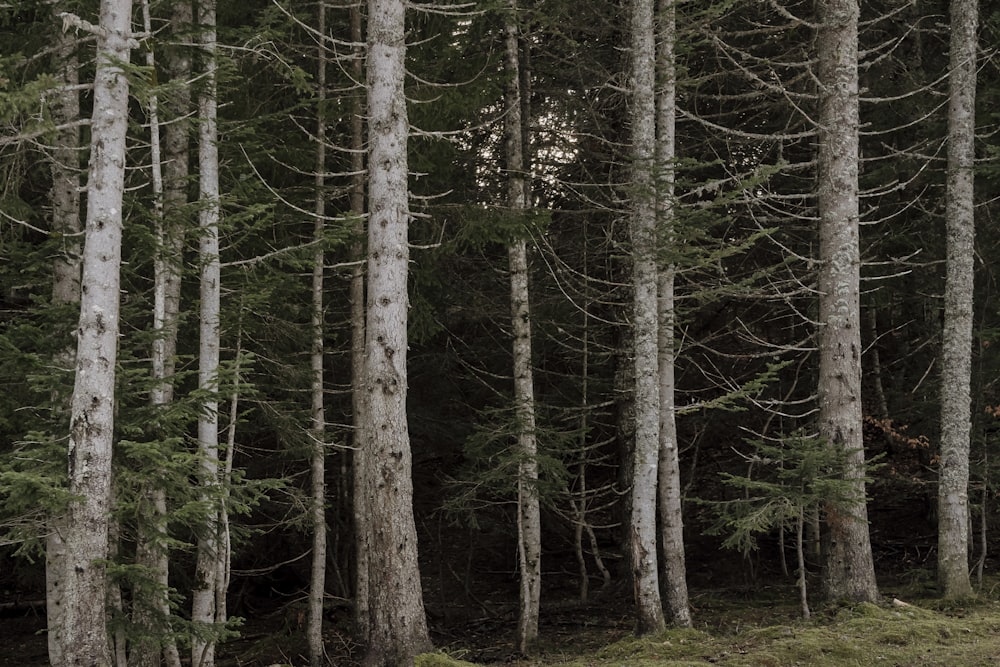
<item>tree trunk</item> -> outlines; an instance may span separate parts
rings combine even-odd
[[[325,463],[326,465],[324,390],[324,270],[325,199],[327,195],[325,184],[326,158],[326,45],[320,42],[317,48],[317,106],[315,200],[314,240],[316,244],[313,259],[312,290],[312,334],[311,367],[312,372],[311,439],[312,447],[311,474],[313,539],[307,632],[307,649],[311,667],[321,667],[324,657],[323,632],[323,609],[325,597],[327,544]],[[321,36],[326,34],[326,19],[325,4],[321,1],[318,5],[317,30]]]
[[[658,272],[658,359],[659,393],[659,486],[660,536],[663,559],[666,606],[672,623],[681,627],[690,627],[692,623],[687,589],[682,506],[682,493],[678,447],[675,402],[675,342],[674,265],[660,262]],[[675,20],[674,0],[664,0],[660,12],[659,50],[657,57],[659,80],[656,158],[658,180],[657,194],[659,237],[673,241],[674,184],[676,91],[676,70],[674,60]]]
[[[366,89],[362,88],[352,100],[351,137],[351,165],[352,173],[350,199],[351,212],[354,220],[353,230],[354,240],[351,247],[351,259],[355,264],[352,271],[350,287],[352,400],[354,437],[352,488],[352,495],[355,542],[355,615],[356,635],[367,644],[369,614],[368,593],[369,589],[368,566],[368,554],[364,537],[369,529],[367,525],[368,514],[365,508],[364,481],[366,477],[362,467],[366,459],[364,452],[365,443],[364,430],[366,423],[364,389],[365,331],[365,271],[364,266],[365,246],[364,242],[365,184],[364,122]],[[361,81],[364,75],[362,13],[360,4],[353,4],[350,11],[351,37],[354,47],[352,70],[356,81]]]
[[[79,128],[73,127],[58,132],[50,166],[52,178],[52,231],[60,235],[63,246],[53,265],[53,280],[52,305],[78,306],[80,299],[81,262],[79,234],[81,230],[80,207]],[[64,540],[66,525],[66,515],[50,516],[46,541],[46,601],[49,659],[51,667],[64,667],[63,635],[64,629],[62,614],[64,605],[66,550]],[[79,79],[76,37],[60,29],[56,32],[55,61],[59,80],[64,89],[55,97],[52,107],[53,121],[57,124],[68,124],[80,118],[79,94],[76,89]],[[69,369],[74,367],[75,351],[69,344],[57,357],[58,367]],[[63,393],[54,398],[60,415],[66,420],[69,405],[68,396]],[[55,15],[66,8],[57,2],[52,8]]]
[[[200,275],[199,389],[205,393],[198,425],[198,444],[202,497],[206,504],[206,515],[198,537],[196,570],[192,596],[192,622],[209,633],[208,638],[195,636],[192,641],[192,664],[196,667],[210,667],[214,665],[215,642],[211,637],[216,620],[216,586],[218,557],[220,552],[219,471],[219,405],[220,317],[221,295],[218,225],[220,215],[217,133],[215,0],[205,0],[198,7],[198,19],[203,66],[201,86],[198,102],[199,129],[198,154],[200,191],[199,247]]]
[[[368,514],[366,540],[369,570],[369,636],[364,665],[395,666],[412,664],[414,656],[430,648],[417,557],[417,538],[413,515],[412,463],[406,409],[407,384],[408,234],[409,217],[407,155],[408,125],[405,92],[405,2],[401,0],[369,0],[367,72],[369,135],[369,208],[368,287],[364,387],[366,400],[364,438],[365,508]]]
[[[952,0],[951,5],[950,70],[949,81],[947,202],[946,207],[947,265],[942,353],[941,403],[941,450],[938,498],[938,576],[941,593],[946,598],[970,597],[973,593],[970,580],[968,536],[969,516],[968,490],[971,422],[970,399],[974,279],[974,202],[975,108],[977,73],[977,33],[978,15],[977,0]]]
[[[824,581],[827,597],[873,601],[878,598],[869,534],[865,490],[866,465],[862,439],[859,271],[860,267],[858,172],[859,168],[858,53],[858,5],[856,0],[822,0],[818,5],[820,24],[817,46],[820,104],[819,114],[818,199],[820,234],[819,311],[819,430],[830,446],[839,450],[845,458],[845,479],[851,486],[852,502],[847,506],[830,504],[826,507]]]
[[[188,170],[188,123],[184,118],[191,101],[187,86],[179,86],[172,95],[171,122],[161,127],[159,120],[159,100],[154,93],[148,103],[151,144],[151,162],[157,249],[154,259],[154,301],[153,328],[155,337],[152,345],[151,362],[154,385],[150,393],[150,404],[162,412],[172,404],[180,300],[183,224],[179,221],[180,211],[187,202],[186,185]],[[169,549],[166,542],[167,493],[155,471],[150,471],[139,501],[146,507],[140,514],[137,529],[136,564],[146,569],[150,583],[133,594],[133,622],[152,638],[135,641],[129,656],[131,667],[159,667],[162,657],[168,667],[180,667],[179,653],[170,622],[169,583]],[[190,7],[186,3],[176,3],[170,22],[175,37],[191,23]],[[173,79],[187,80],[190,72],[189,62],[183,54],[167,58],[167,68]],[[148,3],[143,4],[144,31],[151,32],[152,26]],[[153,50],[146,51],[146,65],[155,67]],[[169,436],[160,425],[162,441],[168,442]],[[160,130],[164,136],[161,156]]]
[[[537,444],[532,365],[527,246],[524,237],[519,237],[510,244],[508,251],[511,291],[511,309],[513,340],[514,395],[518,448],[518,557],[520,576],[519,615],[517,634],[518,651],[526,654],[530,646],[538,639],[541,575],[541,533],[538,488]],[[524,153],[519,32],[516,0],[509,0],[510,13],[506,26],[506,63],[508,79],[505,120],[508,193],[508,206],[515,215],[527,211],[529,207],[527,195],[528,183],[524,175],[528,172]]]
[[[635,445],[631,500],[631,565],[637,612],[637,635],[660,632],[665,626],[659,588],[657,559],[657,494],[660,402],[658,374],[657,251],[654,148],[656,142],[655,119],[655,85],[654,0],[633,0],[631,16],[631,78],[632,204],[630,231],[633,262],[634,310],[633,314],[635,405]]]
[[[63,654],[68,666],[102,667],[111,663],[106,610],[108,586],[104,562],[108,557],[116,367],[119,325],[122,210],[128,117],[128,81],[121,64],[130,61],[131,0],[101,0],[96,68],[93,93],[94,109],[91,127],[91,150],[87,194],[87,221],[84,247],[75,382],[71,407],[69,450],[69,490],[74,498],[69,504],[65,537],[66,561],[63,618]]]

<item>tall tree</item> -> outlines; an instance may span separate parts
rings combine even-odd
[[[215,0],[207,0],[198,6],[198,24],[203,72],[198,98],[199,228],[200,298],[199,327],[199,362],[198,385],[203,394],[202,410],[198,422],[198,447],[202,493],[206,514],[198,536],[197,559],[192,601],[192,621],[200,626],[192,642],[192,664],[196,667],[212,667],[215,663],[215,643],[212,632],[220,611],[217,607],[218,564],[223,552],[220,529],[219,490],[219,398],[221,276],[219,252],[219,233],[220,199],[216,88],[217,58]]]
[[[873,601],[878,598],[868,524],[865,487],[866,465],[862,434],[860,308],[859,185],[858,1],[854,0],[822,0],[817,4],[819,22],[817,46],[819,96],[817,201],[819,213],[819,368],[818,387],[820,435],[844,455],[846,480],[852,484],[852,502],[848,508],[831,503],[825,508],[825,542],[824,585],[828,597]]]
[[[79,82],[79,59],[77,53],[77,37],[66,31],[59,31],[55,38],[55,64],[63,90],[54,98],[53,113],[55,122],[66,127],[58,132],[51,160],[52,189],[51,194],[52,230],[60,235],[64,248],[53,264],[52,303],[69,307],[78,305],[80,298],[81,263],[79,234],[81,230],[80,199],[80,166],[79,161],[80,129],[72,124],[80,117]],[[54,667],[64,667],[62,610],[66,575],[65,516],[50,517],[46,542],[46,607],[50,664]],[[73,368],[75,349],[70,346],[57,353],[61,367]],[[52,11],[57,15],[63,8],[62,3],[55,3]],[[60,402],[64,418],[67,407],[64,396]]]
[[[682,492],[677,433],[675,396],[675,266],[671,257],[661,258],[658,262],[658,358],[659,396],[659,481],[660,542],[663,554],[664,588],[667,610],[674,625],[690,627],[691,619],[687,585],[683,530]],[[661,0],[658,28],[657,73],[658,77],[656,162],[657,188],[658,238],[667,244],[666,254],[675,240],[673,231],[676,146],[676,70],[674,49],[676,24],[675,0]]]
[[[323,634],[323,610],[325,598],[327,547],[326,512],[326,431],[324,377],[324,312],[324,257],[323,239],[325,233],[326,193],[326,84],[327,48],[323,41],[326,35],[326,6],[323,0],[318,3],[317,30],[319,37],[317,51],[317,79],[316,152],[314,214],[314,241],[316,245],[313,256],[312,285],[312,348],[310,353],[312,377],[311,398],[311,506],[313,537],[307,639],[310,667],[320,667],[324,659]]]
[[[947,260],[942,348],[940,474],[938,492],[938,576],[941,594],[947,598],[971,597],[968,544],[969,507],[968,492],[971,419],[970,398],[974,279],[974,178],[978,0],[952,0],[950,32],[946,225]]]
[[[129,84],[123,65],[129,61],[131,47],[131,0],[102,0],[97,35],[97,64],[93,92],[94,108],[91,125],[90,161],[87,190],[87,211],[82,271],[76,373],[71,409],[69,449],[69,489],[74,499],[69,503],[65,538],[66,558],[64,604],[62,622],[62,653],[67,665],[108,665],[110,660],[106,610],[108,587],[105,561],[108,557],[116,371],[119,329],[122,222]]]
[[[630,232],[633,274],[633,344],[635,424],[634,470],[631,481],[630,560],[637,610],[637,634],[660,632],[665,626],[658,579],[657,518],[657,498],[660,404],[658,361],[658,300],[656,183],[655,162],[656,129],[654,0],[634,0],[631,4],[631,146],[632,150]]]
[[[406,409],[407,385],[407,288],[409,253],[408,124],[405,91],[405,0],[369,0],[367,64],[369,151],[368,286],[364,378],[365,414],[364,441],[358,453],[364,460],[360,468],[364,476],[364,505],[367,515],[364,547],[368,554],[369,622],[365,665],[411,665],[415,655],[430,648],[417,557],[417,538],[413,514],[412,460]]]
[[[184,232],[181,214],[187,202],[186,183],[188,168],[188,110],[190,94],[187,84],[190,66],[185,49],[167,49],[166,67],[171,79],[183,83],[176,86],[167,109],[172,121],[161,126],[159,96],[155,91],[146,102],[150,131],[151,175],[154,221],[157,247],[154,259],[154,291],[153,322],[154,338],[151,355],[153,386],[150,392],[150,404],[164,414],[173,402],[175,365],[180,307],[181,270]],[[135,667],[158,667],[162,656],[168,667],[180,667],[180,659],[176,641],[171,634],[169,591],[169,550],[167,536],[167,491],[160,476],[149,470],[139,502],[145,508],[139,512],[136,545],[136,564],[146,569],[150,585],[141,587],[133,603],[133,622],[140,627],[143,637],[135,642],[129,654],[129,665]],[[186,2],[174,3],[171,19],[171,29],[175,40],[191,23],[191,7]],[[152,33],[152,22],[148,0],[142,3],[144,32]],[[157,424],[162,447],[168,447],[169,437],[166,424]],[[151,48],[146,51],[146,64],[151,68],[158,66]]]
[[[364,240],[365,184],[365,141],[364,137],[365,87],[359,86],[351,101],[351,161],[350,212],[354,222],[352,230],[354,239],[351,245],[350,258],[353,264],[349,290],[351,333],[351,369],[353,445],[352,456],[352,516],[355,529],[355,625],[358,636],[366,637],[368,633],[368,556],[364,540],[359,537],[365,534],[368,515],[363,504],[365,497],[363,486],[365,475],[360,466],[365,461],[360,452],[365,440],[363,429],[368,420],[364,415],[365,404],[363,386],[365,351],[365,270],[364,266],[365,246]],[[352,72],[356,81],[363,80],[365,67],[361,3],[351,3],[350,19],[352,50]]]
[[[538,637],[541,578],[541,531],[538,486],[538,470],[535,405],[533,381],[527,241],[520,231],[508,247],[513,345],[514,395],[518,449],[518,559],[520,574],[520,598],[517,636],[518,650],[525,654]],[[523,104],[521,85],[520,43],[517,0],[510,0],[505,29],[507,87],[505,117],[508,205],[514,215],[524,214],[530,207],[528,192],[530,185],[526,175],[529,171],[525,154]]]

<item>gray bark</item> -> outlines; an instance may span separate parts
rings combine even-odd
[[[819,309],[819,430],[830,446],[838,449],[846,457],[845,480],[851,487],[852,502],[848,507],[830,503],[825,509],[826,528],[824,570],[825,593],[832,598],[873,601],[878,598],[868,525],[864,477],[866,469],[862,437],[860,313],[859,280],[860,261],[858,172],[859,166],[858,34],[858,0],[822,0],[818,5],[820,25],[817,43],[818,75],[820,87],[818,177],[818,198],[820,234]]]
[[[362,468],[365,460],[363,448],[366,441],[363,430],[366,423],[363,384],[365,349],[365,280],[364,257],[365,169],[364,134],[365,92],[362,88],[352,101],[351,142],[352,180],[350,198],[351,212],[354,217],[353,233],[355,239],[351,247],[351,259],[356,264],[352,271],[350,287],[352,400],[354,437],[352,494],[355,535],[355,621],[357,636],[367,642],[368,632],[368,555],[364,538],[368,529],[366,524],[368,516],[364,503],[364,481],[366,476]],[[359,4],[351,7],[351,39],[356,46],[353,54],[352,69],[356,80],[361,81],[364,75],[362,13]]]
[[[673,264],[660,262],[658,270],[658,364],[659,386],[659,485],[660,539],[663,557],[665,603],[672,624],[689,628],[692,623],[688,596],[683,529],[682,495],[675,404],[675,303],[674,294],[675,268]],[[664,0],[659,15],[658,71],[660,86],[657,98],[657,166],[658,182],[657,193],[659,237],[674,243],[673,227],[674,201],[674,163],[676,155],[675,121],[676,111],[676,69],[674,60],[675,12],[673,0]]]
[[[407,383],[408,235],[409,218],[407,141],[409,128],[404,90],[405,70],[405,2],[401,0],[369,0],[367,72],[369,135],[368,289],[364,379],[366,425],[363,430],[365,508],[367,513],[366,541],[369,571],[369,633],[364,665],[411,665],[415,655],[430,649],[417,557],[417,538],[413,514],[412,460],[406,410]]]
[[[657,547],[657,494],[660,402],[658,372],[657,252],[654,147],[656,142],[654,0],[633,0],[631,15],[631,87],[632,205],[630,229],[633,264],[633,307],[635,414],[635,444],[631,499],[631,532],[630,559],[637,612],[637,635],[663,631],[665,623],[659,589]]]
[[[69,503],[65,536],[66,560],[63,617],[63,654],[67,665],[104,666],[111,662],[106,610],[108,586],[104,563],[109,553],[109,519],[111,507],[112,456],[119,308],[123,194],[128,116],[128,80],[119,63],[129,62],[131,0],[101,0],[97,44],[97,68],[95,74],[85,241],[84,245],[75,383],[71,407],[69,450],[69,491],[75,498]]]
[[[310,437],[312,442],[311,475],[313,540],[307,628],[307,649],[311,667],[321,667],[324,659],[323,632],[323,608],[325,599],[327,550],[325,469],[326,465],[326,426],[324,398],[324,262],[325,253],[323,249],[325,204],[327,194],[325,185],[326,157],[326,69],[327,57],[325,44],[320,43],[317,48],[317,126],[316,130],[315,205],[314,239],[317,244],[313,259],[312,288],[312,334],[311,367],[312,372]],[[322,35],[326,35],[326,15],[324,2],[318,4],[317,30]]]
[[[219,218],[219,189],[217,133],[215,0],[206,0],[199,5],[198,19],[204,68],[198,102],[199,128],[198,154],[200,191],[199,248],[200,273],[199,389],[206,393],[198,423],[198,446],[202,495],[208,510],[198,538],[196,569],[192,595],[192,621],[206,629],[214,627],[218,611],[216,607],[218,560],[221,551],[219,497],[219,404],[220,318],[221,294],[218,226]],[[197,637],[192,640],[192,664],[196,667],[213,667],[215,655],[215,641]]]
[[[517,642],[519,651],[525,654],[538,637],[541,577],[541,533],[538,488],[538,470],[534,392],[533,385],[527,244],[522,236],[510,243],[508,251],[511,290],[512,344],[518,458],[518,557],[520,576]],[[509,0],[510,15],[506,27],[506,65],[508,76],[505,122],[509,208],[516,214],[529,209],[526,159],[524,154],[519,33],[517,21],[517,1]]]
[[[972,596],[969,567],[969,502],[968,493],[971,420],[970,399],[974,277],[974,193],[975,117],[978,9],[976,0],[951,0],[951,25],[948,123],[948,159],[946,217],[947,261],[942,348],[941,407],[941,449],[938,497],[938,578],[942,595],[947,598],[959,598]]]
[[[151,362],[154,385],[150,393],[150,404],[163,411],[173,402],[173,384],[180,299],[183,229],[178,220],[179,211],[186,203],[188,123],[181,117],[175,117],[163,127],[159,122],[159,99],[153,94],[149,101],[149,114],[155,223],[158,247],[154,260],[154,300],[153,329],[156,336],[152,345]],[[134,667],[159,667],[162,659],[168,667],[180,667],[179,653],[170,622],[169,583],[169,551],[166,540],[167,493],[155,471],[150,471],[140,502],[145,506],[137,529],[136,564],[147,569],[150,584],[136,592],[133,602],[133,622],[156,639],[143,639],[135,642],[129,655],[129,664]],[[167,57],[167,68],[173,78],[187,79],[191,69],[185,57]],[[190,7],[183,3],[176,3],[171,23],[174,34],[191,22]],[[172,116],[186,115],[190,99],[186,87],[180,87],[174,94]],[[150,32],[152,27],[147,1],[143,6],[144,30]],[[146,52],[146,66],[155,67],[153,50]],[[161,129],[164,139],[160,141]]]
[[[80,298],[81,246],[78,235],[81,230],[80,201],[79,128],[73,127],[58,131],[51,158],[52,192],[52,230],[60,235],[63,246],[53,265],[52,305],[78,305]],[[64,605],[66,550],[64,542],[66,515],[50,516],[46,541],[46,606],[49,659],[51,667],[64,667],[62,610]],[[58,79],[65,89],[54,98],[52,107],[53,121],[60,125],[68,124],[79,119],[80,111],[79,94],[75,89],[79,82],[76,37],[60,30],[55,37],[55,64],[58,70]],[[74,366],[75,350],[69,345],[57,358],[58,367],[70,369]],[[66,394],[54,397],[61,415],[65,419],[69,406]],[[58,3],[53,5],[53,13],[57,15],[64,8]]]

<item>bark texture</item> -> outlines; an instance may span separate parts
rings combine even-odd
[[[535,407],[533,381],[527,245],[523,236],[510,243],[508,254],[511,291],[511,308],[513,343],[514,400],[517,419],[518,470],[518,557],[520,574],[519,613],[517,636],[518,650],[525,654],[538,637],[541,577],[541,531],[538,488],[538,472]],[[524,145],[524,122],[522,110],[520,51],[516,0],[510,0],[506,31],[506,64],[508,76],[505,123],[508,177],[508,204],[513,213],[525,212],[529,208],[527,172]]]
[[[686,579],[686,565],[684,544],[682,494],[675,405],[675,268],[672,263],[660,261],[658,265],[658,333],[659,419],[659,487],[660,540],[663,557],[663,587],[667,612],[673,625],[688,627],[692,624]],[[674,59],[675,27],[675,10],[673,0],[663,0],[659,12],[659,33],[657,59],[659,90],[657,97],[657,133],[656,158],[658,179],[657,198],[659,237],[675,243],[673,231],[674,207],[674,166],[676,155],[676,69]]]
[[[947,598],[969,597],[973,594],[969,570],[969,508],[968,489],[971,422],[970,399],[974,280],[974,193],[975,119],[978,8],[976,0],[952,0],[951,5],[951,26],[948,125],[948,159],[946,215],[947,261],[942,349],[941,406],[941,448],[938,502],[938,578],[942,595]]]
[[[369,0],[367,69],[369,136],[368,286],[364,386],[366,396],[363,465],[367,531],[365,537],[368,559],[369,597],[369,636],[364,665],[395,666],[412,664],[415,655],[430,649],[417,557],[417,539],[413,514],[412,460],[406,410],[407,385],[408,233],[409,222],[407,141],[409,129],[404,89],[405,69],[405,2],[401,0]]]
[[[351,247],[351,258],[355,265],[352,271],[350,287],[352,400],[354,434],[352,503],[355,538],[355,621],[357,636],[365,640],[368,636],[368,555],[364,539],[368,514],[364,507],[365,494],[364,485],[365,475],[361,467],[366,459],[361,452],[366,440],[362,432],[368,419],[364,416],[365,402],[363,386],[365,350],[365,270],[364,266],[365,248],[364,238],[365,188],[365,138],[364,134],[365,90],[361,89],[352,100],[351,141],[351,163],[352,173],[350,197],[351,212],[355,220],[353,227],[354,241]],[[352,5],[350,12],[352,42],[356,45],[353,55],[352,71],[357,81],[361,81],[365,75],[363,48],[362,13],[360,5]]]
[[[199,324],[199,389],[206,393],[198,426],[198,444],[202,495],[208,509],[198,538],[196,570],[192,596],[192,621],[208,631],[213,626],[220,610],[216,608],[218,561],[221,553],[219,498],[219,386],[221,279],[218,227],[219,217],[219,179],[216,83],[216,51],[215,0],[204,0],[197,9],[203,65],[202,86],[198,101],[199,131],[198,147],[200,216],[199,223],[200,301]],[[215,663],[215,640],[196,637],[192,642],[192,666],[197,667],[212,667]]]
[[[111,663],[106,611],[108,584],[103,560],[108,557],[117,344],[119,324],[122,211],[128,115],[128,80],[120,64],[129,60],[131,5],[130,0],[101,0],[94,90],[85,241],[84,245],[75,383],[71,408],[69,451],[69,489],[75,499],[69,504],[65,543],[67,557],[63,617],[63,655],[67,666],[104,667]]]
[[[829,504],[825,509],[824,589],[829,598],[874,601],[878,598],[868,525],[864,476],[866,471],[862,437],[860,311],[859,190],[858,5],[856,0],[822,0],[818,5],[820,24],[817,45],[819,92],[818,204],[820,221],[819,329],[819,431],[831,446],[841,451],[846,459],[845,480],[850,484],[852,501],[848,506]]]
[[[325,471],[326,467],[326,431],[324,389],[324,261],[323,239],[325,233],[326,167],[326,44],[320,43],[317,48],[318,69],[317,76],[317,116],[316,143],[314,240],[317,244],[313,257],[311,322],[312,330],[311,367],[312,375],[310,428],[312,445],[311,476],[313,540],[307,627],[307,649],[311,667],[320,667],[324,662],[323,630],[323,609],[325,597],[327,548]],[[317,31],[322,35],[326,35],[326,17],[325,6],[321,1],[318,6]]]
[[[188,172],[188,142],[189,122],[183,117],[189,112],[190,94],[186,85],[176,88],[166,109],[170,122],[162,126],[159,121],[161,107],[156,95],[151,96],[148,105],[156,234],[158,246],[154,260],[154,298],[153,329],[155,333],[151,354],[151,365],[154,384],[150,392],[150,404],[160,411],[165,410],[173,403],[177,326],[179,316],[183,241],[183,224],[179,219],[187,202],[186,183]],[[172,635],[171,612],[169,600],[169,548],[167,542],[167,492],[159,475],[149,474],[142,492],[136,543],[136,564],[146,569],[149,583],[134,590],[133,621],[146,635],[133,643],[127,660],[130,667],[159,667],[161,660],[169,667],[180,667],[179,651]],[[183,50],[167,50],[166,67],[172,79],[188,80],[190,63]],[[171,20],[171,31],[175,37],[191,23],[191,7],[185,3],[176,3]],[[143,3],[144,31],[152,31],[149,2]],[[156,65],[153,50],[146,51],[146,65],[152,68]],[[169,435],[161,430],[161,438],[166,439]]]
[[[78,306],[80,298],[81,248],[79,233],[81,229],[80,198],[79,129],[74,127],[58,131],[51,159],[52,191],[52,214],[51,229],[60,235],[63,246],[53,265],[52,305]],[[49,658],[51,667],[64,667],[62,610],[64,606],[66,551],[64,540],[66,528],[66,515],[50,516],[46,541],[46,606]],[[79,119],[80,113],[79,93],[74,89],[79,83],[79,63],[76,37],[65,31],[59,31],[55,37],[55,60],[59,81],[66,88],[54,98],[52,108],[53,120],[58,124],[68,124]],[[56,357],[59,368],[73,369],[76,350],[70,345]],[[68,395],[54,396],[60,415],[65,419],[69,408]],[[63,3],[53,4],[54,16],[64,10]]]
[[[654,0],[633,0],[631,16],[631,83],[632,205],[630,229],[633,264],[633,307],[635,414],[635,443],[631,498],[631,530],[630,560],[637,611],[637,633],[641,635],[661,631],[665,625],[659,588],[657,546],[657,483],[658,479],[660,398],[658,369],[657,252],[654,146],[656,142]]]

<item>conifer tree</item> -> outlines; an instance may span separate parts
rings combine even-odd
[[[520,575],[520,603],[517,639],[519,650],[525,654],[538,637],[541,576],[541,532],[538,489],[538,472],[535,411],[532,365],[527,243],[521,231],[508,247],[509,268],[511,287],[511,311],[513,339],[514,394],[518,448],[518,556]],[[507,86],[505,120],[508,193],[508,205],[514,216],[530,209],[527,161],[524,148],[523,103],[521,87],[522,75],[519,55],[520,45],[517,1],[510,0],[505,32]]]
[[[635,396],[635,432],[634,471],[631,482],[630,561],[637,611],[637,635],[656,633],[665,627],[658,580],[657,515],[657,494],[660,409],[658,354],[657,246],[654,149],[656,142],[654,4],[653,0],[632,0],[630,21],[631,41],[631,186],[630,236],[632,260],[633,298],[633,353]]]
[[[364,477],[364,506],[368,514],[363,537],[368,556],[369,610],[367,649],[363,664],[373,667],[412,664],[414,656],[430,648],[417,556],[417,538],[413,515],[412,459],[406,407],[407,387],[407,295],[409,202],[407,144],[409,130],[405,91],[405,2],[401,0],[369,0],[367,66],[369,153],[368,284],[364,378],[365,415],[364,440],[358,454],[364,459],[360,467]]]
[[[166,68],[174,84],[168,105],[162,108],[156,91],[148,95],[147,112],[150,129],[150,166],[154,225],[157,245],[153,262],[153,339],[151,357],[153,387],[150,392],[150,403],[163,419],[174,401],[174,391],[184,233],[182,217],[187,200],[188,145],[189,63],[183,46],[167,49]],[[144,511],[138,512],[135,564],[146,570],[149,582],[138,583],[133,595],[133,621],[141,636],[132,645],[128,658],[130,667],[157,667],[163,658],[168,667],[179,667],[180,659],[176,639],[172,636],[167,528],[167,491],[161,471],[148,470],[138,502]],[[182,1],[172,4],[170,24],[173,39],[179,42],[180,33],[188,28],[191,21],[191,7]],[[161,448],[170,449],[169,427],[164,422],[155,424]],[[152,21],[148,0],[142,6],[145,33],[152,33]],[[158,65],[151,47],[146,52],[146,64],[152,69]],[[160,125],[161,109],[166,109],[170,122]]]
[[[313,255],[312,280],[312,347],[310,355],[312,376],[310,432],[312,449],[311,464],[311,507],[313,538],[307,635],[310,667],[320,667],[324,659],[323,636],[323,614],[326,585],[327,540],[326,517],[326,419],[325,415],[324,352],[324,239],[327,190],[326,192],[326,85],[327,51],[322,39],[326,37],[326,7],[322,0],[318,4],[317,31],[321,37],[317,50],[317,87],[315,197],[314,241],[316,245]]]
[[[221,536],[219,443],[219,391],[221,304],[221,273],[219,253],[219,227],[220,205],[217,113],[216,0],[208,0],[197,7],[203,79],[198,97],[199,132],[198,137],[199,195],[200,215],[199,230],[200,296],[199,325],[199,362],[198,385],[202,395],[202,411],[198,421],[198,451],[200,459],[200,481],[205,509],[204,521],[199,530],[195,578],[192,595],[192,622],[197,625],[191,647],[194,667],[213,667],[215,663],[215,641],[213,634],[218,617],[226,611],[218,607],[217,587],[225,582],[218,577],[220,559],[228,557]]]
[[[938,502],[938,575],[942,595],[948,599],[972,596],[969,574],[969,500],[968,493],[971,426],[970,403],[974,278],[974,183],[978,5],[977,0],[951,0],[951,11],[948,122],[948,154],[946,208],[947,267],[944,300],[944,326],[942,343],[941,414],[941,448]]]
[[[93,30],[97,33],[97,67],[94,84],[94,110],[91,125],[91,152],[88,178],[86,230],[82,260],[80,312],[75,380],[71,410],[69,449],[69,490],[74,499],[69,504],[65,537],[66,559],[61,655],[69,665],[105,665],[110,663],[107,617],[108,581],[105,562],[109,555],[109,525],[112,496],[112,455],[117,354],[119,329],[121,245],[129,82],[122,65],[128,63],[131,47],[131,0],[101,0],[99,24],[94,28],[74,16],[66,19]]]
[[[72,124],[80,118],[80,99],[76,88],[79,83],[79,59],[77,53],[77,37],[66,31],[59,31],[55,38],[55,65],[59,74],[58,79],[64,90],[57,95],[53,109],[54,123],[66,127],[58,132],[51,162],[52,189],[51,193],[52,231],[61,236],[64,248],[53,264],[52,305],[78,306],[80,298],[81,264],[79,234],[81,230],[79,149],[81,144],[79,128]],[[46,538],[46,608],[50,665],[63,667],[65,658],[63,651],[63,593],[66,579],[65,516],[52,516]],[[59,366],[73,368],[75,349],[68,348],[56,354]],[[52,5],[54,17],[64,9],[61,2]]]
[[[657,238],[666,246],[658,262],[657,286],[659,413],[659,492],[660,539],[663,555],[663,582],[667,611],[673,624],[683,627],[691,625],[684,546],[682,497],[675,403],[675,342],[674,331],[676,324],[675,285],[675,266],[672,258],[662,258],[676,241],[674,229],[676,138],[675,130],[677,75],[674,50],[676,26],[675,0],[660,0],[657,64],[658,72],[656,165],[657,185]]]
[[[819,33],[816,44],[819,83],[817,204],[819,215],[819,372],[819,429],[822,437],[845,456],[844,478],[852,482],[856,501],[848,510],[833,504],[825,509],[824,585],[826,594],[833,599],[844,598],[861,601],[874,601],[878,598],[865,501],[865,455],[862,437],[860,308],[859,171],[858,8],[856,0],[824,0],[818,4]]]
[[[355,542],[354,546],[355,564],[354,592],[355,598],[355,628],[359,637],[368,637],[368,555],[363,537],[368,514],[364,507],[365,495],[363,489],[365,474],[361,467],[365,459],[360,454],[365,438],[363,430],[367,422],[363,386],[365,350],[365,223],[365,131],[364,120],[366,87],[361,86],[356,89],[351,101],[350,141],[351,151],[351,179],[349,199],[350,212],[354,223],[352,227],[353,241],[350,248],[350,259],[353,264],[349,292],[351,332],[351,388],[353,437],[351,502]],[[363,79],[365,69],[361,3],[350,6],[350,23],[352,50],[351,70],[357,82]]]

